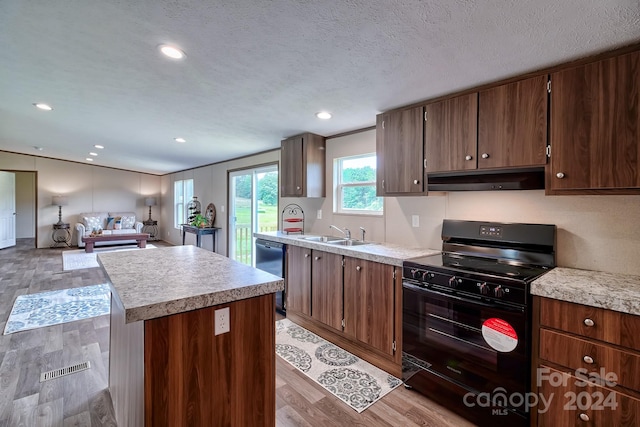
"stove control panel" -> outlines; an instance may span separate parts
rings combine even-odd
[[[419,286],[464,295],[462,294],[472,295],[478,298],[503,301],[523,305],[527,304],[527,286],[523,283],[501,283],[499,278],[493,281],[480,280],[471,273],[456,272],[454,275],[452,272],[442,272],[430,269],[425,269],[405,266],[403,269],[403,278],[408,279],[413,283]]]

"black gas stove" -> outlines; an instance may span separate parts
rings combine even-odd
[[[556,227],[553,225],[444,220],[442,231],[443,246],[441,254],[408,260],[403,263],[403,355],[416,368],[405,381],[407,385],[450,407],[480,425],[505,426],[528,426],[530,408],[525,406],[489,407],[478,404],[474,398],[501,389],[512,395],[523,395],[529,391],[531,354],[531,317],[529,284],[555,266]]]

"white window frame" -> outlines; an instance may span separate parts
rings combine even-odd
[[[376,190],[376,183],[375,178],[373,181],[352,183],[341,183],[343,161],[348,160],[353,160],[363,158],[373,157],[375,165],[376,154],[375,152],[351,156],[340,157],[334,159],[334,213],[348,215],[358,215],[383,216],[384,212],[384,202],[382,205],[381,209],[376,211],[372,210],[350,209],[343,208],[342,201],[343,189],[349,187],[373,187],[374,191]]]
[[[194,179],[186,179],[184,180],[178,180],[174,181],[174,228],[180,229],[181,224],[187,224],[187,205],[193,199]],[[182,212],[182,218],[180,218],[180,209]]]

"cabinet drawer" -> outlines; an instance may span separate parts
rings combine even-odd
[[[554,381],[543,381],[538,391],[539,395],[550,402],[548,408],[538,405],[537,410],[538,427],[574,426],[579,427],[634,427],[640,425],[640,401],[625,394],[594,385],[588,385],[580,386],[581,379],[567,374],[565,384],[559,385],[552,384]],[[562,375],[559,371],[542,366],[551,377],[558,378]]]
[[[640,391],[640,376],[636,373],[640,372],[640,355],[629,351],[620,350],[609,346],[544,329],[540,329],[540,358],[571,369],[573,371],[580,368],[585,369],[585,376],[596,372],[599,376],[615,374],[617,378],[603,378],[609,381],[614,382],[624,387],[635,390]]]
[[[540,325],[552,328],[626,347],[636,350],[640,350],[640,336],[637,332],[640,328],[640,316],[631,315],[614,311],[546,298],[540,298]]]

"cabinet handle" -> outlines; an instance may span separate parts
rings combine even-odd
[[[593,327],[595,324],[595,323],[592,319],[588,318],[586,318],[583,323],[587,326],[589,327]]]
[[[356,270],[359,271],[361,271],[361,266],[357,265],[359,266],[356,266]]]
[[[415,179],[417,180],[413,180],[413,184],[419,184],[419,180]]]
[[[382,188],[384,191],[385,187],[385,181],[383,178],[382,183]]]
[[[305,253],[304,256],[306,258],[308,258],[310,255],[311,254]]]
[[[579,418],[583,421],[589,421],[590,419],[590,418],[587,414],[583,413],[580,413]]]
[[[302,188],[299,186],[297,186],[296,189],[299,190]]]
[[[565,174],[561,172],[560,172],[556,174],[557,178],[562,179],[565,177]]]
[[[322,258],[320,256],[316,256],[315,259],[315,260],[319,260]]]
[[[592,364],[594,363],[594,359],[591,357],[587,355],[586,354],[583,358],[583,361],[588,364]]]
[[[470,155],[466,155],[468,156],[465,156],[465,160],[469,161],[473,159],[474,158]]]
[[[383,119],[382,124],[382,129],[385,129],[385,122]]]
[[[490,157],[488,153],[483,153],[481,157],[484,159],[486,159]]]

